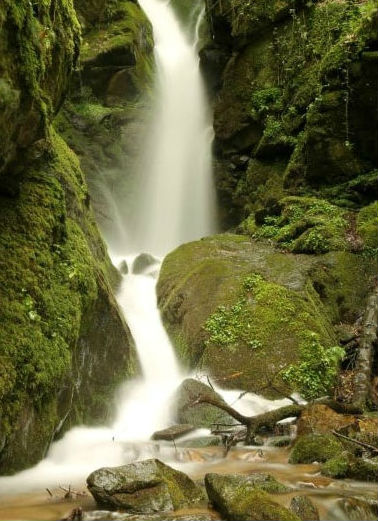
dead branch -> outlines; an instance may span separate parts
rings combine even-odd
[[[369,395],[372,370],[374,345],[377,341],[378,319],[378,309],[377,288],[375,288],[373,293],[369,296],[363,321],[358,353],[357,352],[356,364],[355,389],[353,402],[363,405],[366,401]]]
[[[371,445],[349,437],[341,434],[336,431],[332,430],[332,434],[335,435],[335,436],[363,447],[364,448],[372,452],[377,453],[378,453],[378,448]]]

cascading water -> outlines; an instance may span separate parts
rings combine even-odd
[[[117,245],[117,252],[123,252],[130,266],[134,256],[127,256],[130,251],[148,251],[161,256],[181,243],[211,233],[215,228],[215,200],[211,177],[211,146],[212,134],[207,115],[207,107],[199,69],[195,38],[193,42],[187,39],[167,1],[161,0],[141,0],[140,4],[152,22],[156,44],[157,79],[156,92],[156,109],[148,142],[145,146],[147,152],[137,214],[133,225],[127,227],[128,237],[134,236],[134,241]],[[100,466],[120,464],[143,456],[135,447],[125,445],[125,441],[148,440],[153,432],[169,423],[168,401],[183,377],[178,366],[172,347],[160,319],[155,292],[156,279],[148,273],[137,275],[131,274],[125,275],[118,297],[118,301],[135,340],[143,375],[140,381],[128,384],[120,393],[117,419],[111,427],[97,428],[78,427],[70,430],[61,440],[53,444],[46,458],[36,466],[13,477],[0,479],[2,492],[24,490],[48,486],[52,481],[82,481],[90,471]],[[121,230],[125,227],[120,212],[109,191],[105,195],[118,222],[114,225]],[[116,265],[120,259],[113,256],[113,261]]]
[[[180,244],[213,233],[215,229],[215,197],[212,183],[211,156],[212,128],[202,80],[199,68],[199,60],[196,50],[199,30],[195,30],[194,42],[189,39],[180,26],[168,1],[162,0],[140,0],[141,5],[152,23],[155,43],[155,57],[157,70],[156,93],[156,107],[150,133],[144,148],[146,152],[143,163],[141,185],[143,192],[140,196],[135,218],[133,244],[137,251],[148,251],[162,256]]]

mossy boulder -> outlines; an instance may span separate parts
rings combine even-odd
[[[340,479],[346,477],[348,473],[349,463],[349,459],[347,453],[343,453],[331,458],[322,465],[321,469],[321,473],[332,478]]]
[[[322,475],[323,474],[330,477],[339,479],[344,478],[348,478],[363,481],[378,481],[378,463],[370,460],[357,457],[346,451],[330,459],[323,464],[321,468]]]
[[[268,520],[275,521],[279,519],[283,521],[298,521],[299,519],[296,515],[274,501],[269,494],[259,487],[259,485],[255,486],[253,475],[248,477],[231,475],[206,474],[205,479],[206,489],[210,500],[214,506],[227,520],[234,521],[255,521]]]
[[[343,445],[333,435],[329,434],[318,435],[314,434],[307,434],[309,435],[304,435],[298,438],[290,454],[289,463],[301,463],[324,462],[341,454],[343,450]]]
[[[183,473],[175,470],[156,459],[151,459],[118,467],[104,468],[94,471],[87,479],[88,488],[99,506],[112,509],[121,509],[131,513],[146,514],[163,511],[171,511],[197,504],[204,500],[203,492],[190,478]]]
[[[37,462],[45,453],[49,443],[62,430],[77,422],[97,423],[109,418],[112,393],[117,383],[134,373],[137,364],[130,333],[120,314],[111,289],[118,281],[117,271],[112,267],[103,242],[97,230],[89,202],[87,188],[77,158],[60,137],[51,130],[42,155],[28,166],[24,172],[18,196],[1,196],[0,226],[0,250],[4,265],[1,271],[1,315],[0,348],[1,356],[6,362],[6,370],[0,373],[1,416],[1,437],[3,441],[0,457],[0,468],[3,473],[18,470]]]
[[[276,388],[283,384],[277,375],[284,366],[298,362],[302,355],[301,351],[308,338],[308,332],[314,333],[320,345],[326,349],[337,344],[330,319],[340,320],[342,313],[337,306],[344,301],[339,297],[336,302],[318,293],[311,274],[318,271],[322,273],[341,271],[339,259],[332,253],[321,256],[283,254],[267,243],[252,241],[242,236],[224,234],[183,245],[167,256],[163,262],[157,287],[158,300],[164,323],[180,358],[191,368],[198,368],[218,379],[225,386],[241,388],[274,396],[267,383],[275,376]],[[361,269],[360,277],[347,286],[342,272],[336,280],[332,277],[332,293],[350,291],[354,286],[358,295],[364,287],[365,295],[352,304],[362,312],[366,297],[366,289],[374,273],[374,263],[369,259],[362,269],[363,260],[349,253],[343,260],[343,271],[348,265],[351,270]],[[349,271],[345,269],[345,278],[349,276]]]

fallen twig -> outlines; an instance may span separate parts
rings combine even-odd
[[[333,430],[332,429],[332,434],[336,435],[335,436],[348,441],[354,443],[363,447],[369,450],[378,454],[378,448],[371,445],[349,437],[341,434]]]

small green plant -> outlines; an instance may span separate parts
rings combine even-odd
[[[296,364],[292,364],[281,372],[282,377],[291,387],[296,389],[305,399],[313,399],[329,393],[335,383],[335,379],[338,373],[339,364],[345,353],[344,349],[339,346],[325,348],[321,343],[318,335],[310,330],[303,333],[303,340],[300,346],[300,361]]]
[[[248,303],[248,296],[263,279],[259,274],[254,274],[243,279],[241,295],[235,304],[229,307],[223,306],[219,306],[215,312],[206,321],[204,328],[210,335],[206,343],[207,345],[211,344],[215,344],[221,347],[225,347],[233,351],[237,348],[238,344],[243,343],[252,349],[257,349],[262,347],[262,343],[253,336],[252,326],[250,322],[250,309]]]

